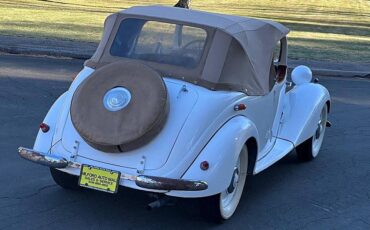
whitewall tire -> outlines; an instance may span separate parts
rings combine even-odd
[[[323,141],[325,133],[327,121],[328,113],[328,108],[326,103],[322,109],[315,133],[314,132],[313,136],[298,146],[296,148],[296,152],[299,159],[303,161],[308,161],[312,160],[317,157],[321,148]]]
[[[220,193],[210,197],[202,198],[202,212],[205,217],[209,220],[217,222],[221,222],[228,219],[232,217],[235,212],[237,208],[242,195],[247,176],[248,158],[248,152],[246,146],[244,146],[241,151],[238,159],[235,165],[232,178],[228,187],[224,191]]]

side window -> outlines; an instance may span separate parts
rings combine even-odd
[[[275,46],[274,52],[273,55],[273,62],[276,67],[279,63],[281,56],[280,58],[281,54],[281,43],[279,40]]]
[[[270,92],[274,86],[276,81],[277,81],[277,72],[280,59],[281,51],[281,45],[280,40],[275,46],[273,53],[273,56],[271,62],[270,73],[269,80],[269,84]]]
[[[282,53],[282,45],[280,40],[276,45],[274,50],[273,55],[272,61],[270,69],[270,77],[269,81],[270,89],[271,91],[275,84],[275,83],[279,83],[278,84],[282,83],[285,79],[287,71],[287,66],[281,63]]]

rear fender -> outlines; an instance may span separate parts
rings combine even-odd
[[[45,123],[50,127],[49,131],[45,133],[40,130],[42,129],[39,129],[34,145],[33,149],[37,151],[45,153],[49,152],[49,151],[51,147],[54,134],[56,130],[57,123],[60,113],[61,109],[63,106],[65,101],[66,95],[66,93],[63,93],[54,103],[48,112],[43,122],[44,123]]]
[[[229,186],[237,159],[241,150],[249,138],[258,136],[257,130],[254,124],[248,119],[242,116],[236,116],[223,125],[208,143],[183,176],[182,179],[197,180],[201,180],[207,182],[208,186],[208,190],[198,191],[170,191],[167,195],[179,197],[204,197],[214,195],[222,192]],[[209,170],[202,170],[199,165],[204,161],[209,161]],[[243,173],[247,173],[247,168],[245,168]]]
[[[39,131],[34,144],[34,150],[45,153],[49,152],[53,143],[54,138],[54,144],[59,140],[60,140],[63,127],[66,119],[69,113],[70,102],[74,92],[81,82],[93,73],[95,70],[84,66],[84,68],[76,77],[72,83],[68,91],[62,94],[54,103],[48,112],[43,122],[50,126],[50,130],[46,133],[43,133],[40,129]]]
[[[320,116],[321,111],[326,102],[330,102],[330,96],[328,90],[320,84],[308,83],[295,86],[292,90],[287,93],[285,102],[284,103],[284,108],[282,122],[278,136],[278,138],[284,139],[290,141],[296,146],[308,139],[315,133]]]

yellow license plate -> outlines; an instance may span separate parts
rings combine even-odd
[[[118,189],[120,176],[120,172],[102,168],[93,166],[86,165],[82,165],[79,181],[80,186],[88,188],[106,192],[111,193],[116,193]]]

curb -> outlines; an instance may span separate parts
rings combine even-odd
[[[0,47],[0,52],[9,53],[7,54],[26,55],[43,55],[55,57],[65,58],[80,59],[84,60],[88,59],[93,55],[91,54],[86,54],[88,53],[82,54],[78,54],[74,52],[63,51],[61,50],[56,51],[50,50],[26,49],[15,47]]]
[[[44,48],[39,47],[34,49],[29,47],[25,48],[12,46],[8,47],[0,47],[0,52],[19,55],[43,55],[62,58],[68,58],[84,60],[89,59],[92,55],[94,51],[90,49],[81,49],[76,52],[76,50],[64,50],[56,48],[52,49],[46,47]],[[342,70],[326,69],[320,68],[316,68],[309,64],[308,65],[312,70],[313,74],[316,75],[330,77],[334,77],[357,78],[363,78],[370,79],[370,72],[364,71]],[[291,72],[296,65],[297,64],[293,64],[288,67],[288,71]],[[302,64],[306,64],[304,62],[302,59]]]
[[[314,69],[312,70],[315,75],[324,76],[336,77],[359,78],[369,78],[370,80],[370,72],[353,71],[339,70],[341,71],[326,69]]]
[[[358,71],[338,70],[329,69],[325,69],[310,67],[312,71],[313,75],[329,77],[336,77],[355,78],[369,78],[370,80],[370,72]],[[295,67],[293,67],[288,67],[289,74],[294,68]]]

